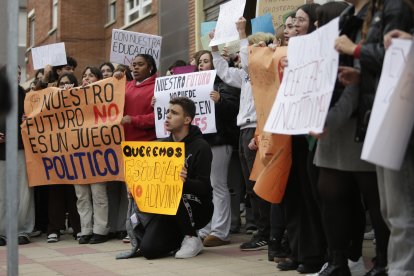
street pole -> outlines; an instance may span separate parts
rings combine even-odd
[[[12,107],[8,115],[6,123],[6,191],[7,243],[7,270],[8,276],[18,276],[18,214],[19,188],[17,176],[18,160],[18,106],[17,68],[18,58],[18,19],[19,1],[13,0],[7,0],[7,33],[6,37],[7,45],[7,73],[11,91]]]

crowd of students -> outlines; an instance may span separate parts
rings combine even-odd
[[[232,206],[242,201],[247,205],[245,230],[254,231],[251,240],[240,245],[242,251],[268,249],[269,260],[278,262],[276,268],[320,275],[351,275],[350,268],[362,262],[362,245],[366,222],[365,211],[368,210],[376,240],[376,256],[372,261],[374,266],[364,275],[414,275],[414,140],[412,135],[401,170],[396,171],[372,165],[360,158],[386,49],[393,37],[411,39],[414,28],[414,2],[410,0],[349,0],[345,2],[329,2],[323,5],[306,4],[286,15],[284,29],[278,28],[276,35],[261,33],[246,36],[246,20],[242,17],[235,23],[240,39],[240,50],[236,53],[220,52],[217,46],[196,53],[192,62],[196,71],[217,70],[217,76],[210,97],[214,103],[217,133],[201,135],[199,128],[190,124],[194,116],[194,103],[182,98],[171,100],[165,126],[172,134],[166,141],[184,141],[186,148],[186,165],[180,175],[184,182],[183,196],[176,216],[150,215],[141,212],[127,192],[124,182],[97,183],[86,185],[50,185],[28,189],[25,173],[21,176],[19,216],[19,244],[29,243],[31,237],[46,233],[48,242],[58,242],[62,233],[69,231],[80,244],[104,242],[111,238],[131,240],[132,251],[121,254],[116,258],[140,256],[156,258],[175,252],[175,258],[188,258],[196,256],[204,248],[225,245],[231,242],[230,234],[240,232],[240,212]],[[258,142],[255,136],[257,119],[249,73],[248,47],[271,47],[288,46],[290,38],[308,34],[339,16],[340,33],[334,47],[340,54],[338,75],[323,133],[312,133],[292,136],[292,165],[286,190],[282,203],[272,204],[257,196],[253,190],[255,183],[249,179],[255,159]],[[98,67],[86,66],[79,84],[73,73],[77,66],[76,59],[69,57],[67,65],[54,67],[48,66],[36,72],[35,80],[29,88],[35,90],[53,86],[65,89],[74,86],[90,84],[107,77],[127,78],[124,113],[122,120],[126,141],[156,141],[154,110],[154,86],[156,77],[160,75],[153,56],[139,53],[129,67],[121,65],[115,68],[109,61]],[[5,209],[2,205],[0,217],[0,245],[5,245]],[[25,172],[24,151],[19,149],[19,172]],[[6,139],[3,134],[0,138],[0,158],[5,161],[4,148]],[[242,175],[240,183],[230,183],[235,172]],[[234,158],[233,152],[238,152],[236,171],[231,169]],[[167,75],[174,74],[174,65],[184,65],[181,60],[168,69]],[[19,107],[23,106],[24,92],[19,91]],[[0,172],[4,176],[5,162],[0,161]],[[4,193],[0,192],[0,204],[5,205]],[[19,120],[24,119],[23,109],[19,108]],[[0,130],[4,134],[4,125]]]

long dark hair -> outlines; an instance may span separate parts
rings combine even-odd
[[[198,66],[199,68],[199,62],[200,64],[199,60],[201,56],[205,54],[209,54],[212,68],[210,69],[214,69],[213,60],[213,58],[211,52],[207,50],[200,50],[202,51],[198,51],[195,55],[196,69],[196,71],[199,71]]]
[[[139,54],[134,58],[139,57],[140,57],[144,58],[149,65],[153,69],[150,72],[150,76],[151,76],[157,73],[157,68],[156,63],[153,57],[153,56],[146,54]]]
[[[299,7],[296,11],[301,10],[307,14],[309,18],[309,24],[308,28],[307,33],[308,34],[316,30],[315,22],[317,19],[316,10],[320,5],[316,3],[308,3],[310,4],[305,4]]]
[[[75,86],[73,87],[77,87],[78,85],[78,81],[76,77],[71,73],[65,73],[61,75],[60,76],[57,82],[57,86],[59,86],[60,83],[62,78],[67,77],[68,77],[69,81]]]
[[[105,62],[101,64],[99,68],[100,69],[102,69],[103,66],[107,66],[110,67],[110,68],[113,73],[115,69],[113,64],[110,62]]]
[[[362,38],[364,41],[366,37],[371,24],[375,13],[378,11],[383,9],[383,1],[379,0],[371,0],[368,7],[368,11],[366,16],[364,22],[362,30]]]
[[[349,5],[345,2],[327,2],[316,9],[317,20],[318,22],[318,27],[320,27],[326,24],[333,19],[339,16]]]
[[[92,72],[91,73],[95,75],[98,79],[98,80],[102,80],[103,79],[103,75],[101,71],[96,67],[92,66],[88,66],[83,70],[82,74],[82,78],[83,80],[83,76],[88,69]]]

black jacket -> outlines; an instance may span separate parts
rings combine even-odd
[[[361,63],[360,92],[358,112],[358,120],[355,140],[362,142],[365,137],[374,100],[376,91],[381,73],[385,53],[385,49],[383,43],[383,38],[386,33],[394,29],[399,29],[408,32],[413,28],[413,19],[411,9],[405,4],[403,0],[378,0],[380,8],[373,13],[371,24],[364,42],[361,48],[360,63]]]
[[[189,133],[181,142],[185,142],[185,165],[187,169],[187,178],[183,186],[183,194],[192,194],[198,197],[203,204],[212,204],[212,189],[210,179],[212,156],[211,148],[207,142],[203,139],[201,131],[197,126],[191,125]],[[174,141],[171,134],[165,141],[175,142]]]
[[[18,124],[18,130],[17,134],[18,140],[18,148],[19,150],[24,148],[23,145],[22,138],[20,130],[21,119],[24,113],[24,102],[25,96],[26,94],[24,89],[20,86],[18,86],[18,115],[16,123]],[[5,134],[6,139],[6,143],[7,142],[8,137],[6,131],[6,121],[4,117],[3,116],[0,120],[0,132]],[[5,157],[6,148],[5,147],[5,143],[1,143],[3,144],[0,144],[0,160],[6,160]]]
[[[355,43],[357,43],[361,40],[362,27],[368,8],[368,3],[355,16],[355,10],[354,6],[350,6],[344,10],[340,16],[339,25],[340,35],[345,35]],[[335,85],[330,105],[330,108],[334,106],[337,101],[339,100],[345,88],[337,78]],[[345,66],[354,67],[354,57],[344,54],[339,54],[339,66]]]
[[[239,129],[237,125],[237,115],[239,110],[240,94],[240,89],[232,87],[223,82],[219,77],[216,77],[214,85],[214,89],[220,93],[220,99],[215,105],[215,113],[217,133],[207,134],[203,135],[204,139],[212,146],[225,145],[231,145],[236,149],[238,145]]]

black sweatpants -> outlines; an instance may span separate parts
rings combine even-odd
[[[197,232],[196,231],[204,227],[211,220],[214,208],[212,202],[207,202],[205,203],[198,200],[189,199],[184,195],[181,201],[176,216],[164,215],[155,215],[145,228],[141,242],[140,251],[146,259],[153,259],[165,256],[171,252],[180,248],[182,241],[186,235],[197,236]]]
[[[311,182],[311,177],[317,177],[317,173],[309,172],[308,155],[313,153],[308,150],[308,143],[305,136],[292,136],[292,166],[283,202],[285,213],[286,225],[289,242],[292,252],[290,258],[301,263],[312,265],[323,264],[326,253],[326,242],[321,220],[321,214],[314,191],[316,188],[311,185],[317,181],[313,178]]]

